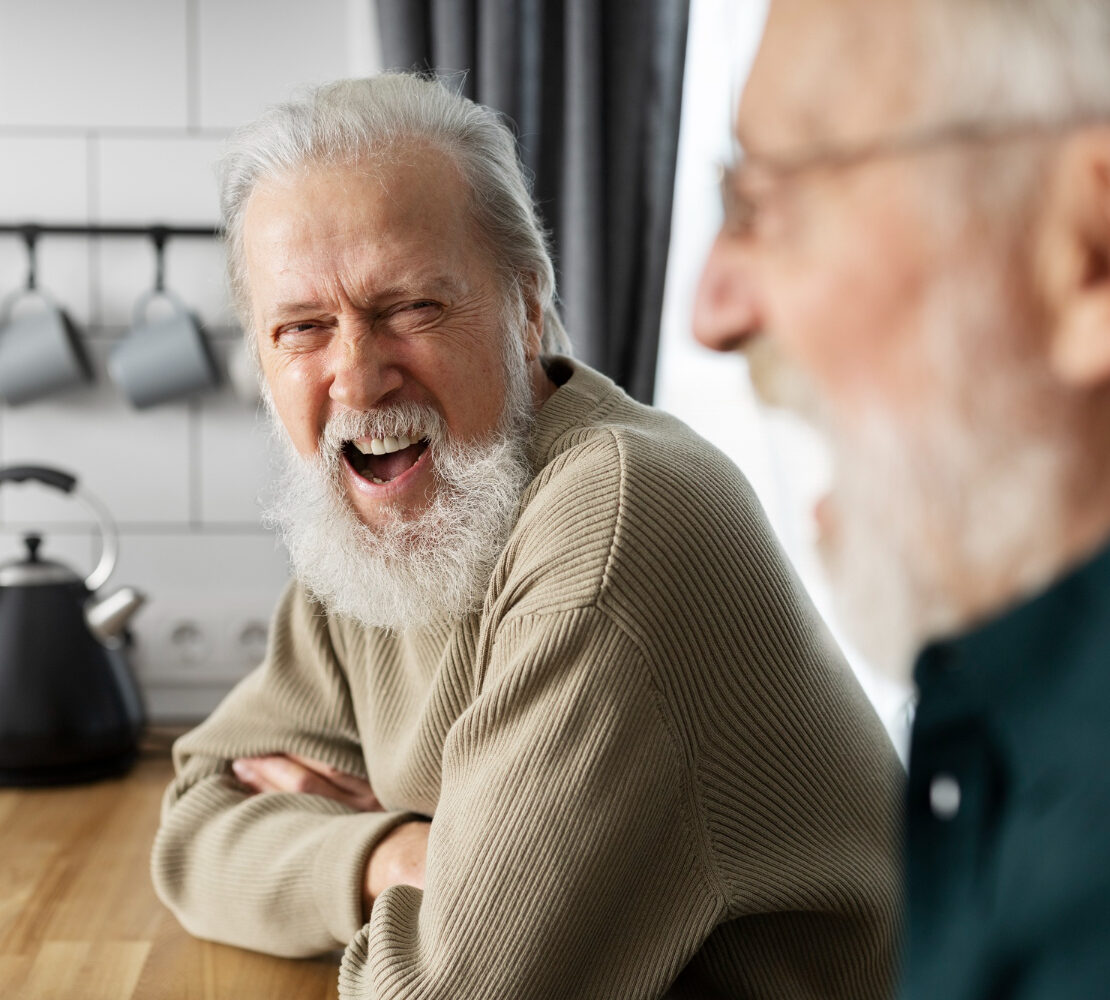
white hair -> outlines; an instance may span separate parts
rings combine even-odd
[[[496,262],[507,296],[526,302],[534,298],[543,312],[544,326],[541,348],[545,353],[571,353],[571,344],[555,308],[555,277],[547,242],[523,173],[513,135],[497,113],[449,90],[442,82],[404,73],[388,73],[365,79],[341,80],[311,89],[303,97],[273,107],[231,136],[219,166],[221,210],[226,234],[230,283],[248,342],[254,341],[245,271],[243,225],[247,202],[260,180],[315,166],[382,160],[398,147],[415,142],[439,148],[458,165],[471,192],[470,208],[476,228]]]
[[[917,7],[924,24],[926,44],[924,59],[931,77],[924,91],[949,113],[958,108],[962,117],[974,120],[1027,120],[1053,122],[1061,119],[1110,116],[1110,5],[1104,0],[919,0]]]

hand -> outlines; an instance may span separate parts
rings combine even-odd
[[[283,755],[279,754],[235,759],[231,766],[239,781],[253,792],[286,792],[321,795],[338,801],[357,811],[380,811],[383,807],[376,797],[369,783],[363,779],[343,772],[322,762],[291,754]]]
[[[424,885],[428,838],[431,824],[427,821],[415,820],[399,825],[378,843],[369,858],[364,879],[363,896],[364,918],[368,918],[372,905],[378,895],[391,885],[404,884],[423,889]]]

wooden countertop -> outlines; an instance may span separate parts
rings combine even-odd
[[[173,771],[163,743],[146,750],[132,772],[126,778],[67,788],[43,789],[0,788],[0,997],[9,1000],[336,1000],[339,955],[315,960],[286,960],[193,939],[154,896],[149,877],[149,850],[157,825],[160,799]]]

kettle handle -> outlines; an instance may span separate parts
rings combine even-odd
[[[101,554],[97,565],[85,580],[85,587],[91,593],[95,593],[108,579],[114,570],[118,552],[118,539],[115,525],[106,507],[97,499],[83,490],[78,489],[76,477],[61,470],[40,466],[10,466],[0,468],[0,485],[6,481],[15,482],[36,481],[72,495],[83,502],[96,518],[101,536]]]
[[[60,470],[41,466],[11,466],[0,469],[0,482],[6,481],[21,482],[32,480],[54,487],[65,493],[72,493],[78,483],[75,477]]]

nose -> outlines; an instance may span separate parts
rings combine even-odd
[[[391,352],[388,338],[374,336],[369,330],[357,329],[344,332],[333,340],[330,353],[331,377],[329,395],[332,400],[350,409],[368,410],[380,404],[403,385],[404,377]]]
[[[730,351],[740,349],[746,340],[759,333],[762,321],[751,265],[746,249],[735,238],[720,234],[714,243],[705,264],[696,295],[692,321],[694,336],[704,346],[720,351]]]

